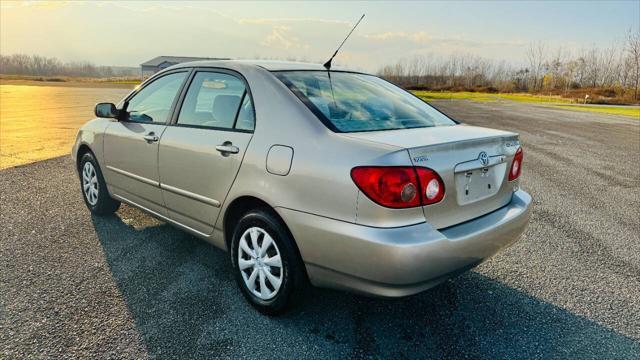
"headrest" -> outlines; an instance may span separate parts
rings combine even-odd
[[[225,125],[229,125],[233,123],[239,104],[240,100],[240,96],[234,95],[219,95],[215,97],[212,111],[215,121],[224,123]]]

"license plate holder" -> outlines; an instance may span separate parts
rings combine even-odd
[[[499,191],[502,179],[497,168],[501,166],[492,166],[466,170],[455,174],[455,178],[457,191],[457,197],[458,203],[462,205],[471,203],[485,199],[494,195]]]

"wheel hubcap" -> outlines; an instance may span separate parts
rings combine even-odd
[[[97,204],[99,194],[98,187],[99,186],[96,171],[92,163],[88,162],[83,166],[82,177],[82,184],[85,197],[88,203],[93,206]]]
[[[244,232],[240,238],[238,253],[238,264],[243,279],[246,286],[254,295],[263,300],[268,300],[276,296],[281,286],[283,277],[283,272],[282,263],[279,250],[275,242],[269,234],[261,228],[257,227],[251,227]]]

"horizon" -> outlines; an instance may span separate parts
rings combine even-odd
[[[325,62],[332,54],[363,12],[367,15],[335,60],[336,64],[369,71],[377,71],[404,58],[420,55],[442,57],[462,54],[519,64],[524,60],[527,47],[533,43],[544,43],[552,51],[559,49],[568,54],[575,55],[588,48],[621,47],[627,31],[639,31],[640,1],[592,2],[473,2],[329,3],[298,3],[285,15],[281,14],[282,3],[136,2],[39,2],[3,1],[1,5],[0,38],[2,55],[31,54],[57,58],[64,62],[85,61],[98,65],[134,67],[156,56],[226,57],[236,59],[293,59],[311,62]]]

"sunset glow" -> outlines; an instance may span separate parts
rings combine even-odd
[[[211,57],[296,59],[317,62],[326,60],[349,29],[363,12],[366,18],[336,61],[341,64],[372,71],[404,57],[428,54],[443,56],[456,53],[466,53],[489,58],[521,61],[528,43],[544,40],[552,48],[561,46],[568,51],[576,52],[587,47],[606,47],[623,40],[625,31],[638,28],[640,8],[638,1],[576,3],[572,2],[514,2],[507,6],[502,2],[482,2],[336,3],[292,3],[206,2],[142,2],[2,1],[0,42],[2,55],[21,53],[56,57],[64,61],[88,61],[102,65],[133,66],[159,55],[207,56]]]

